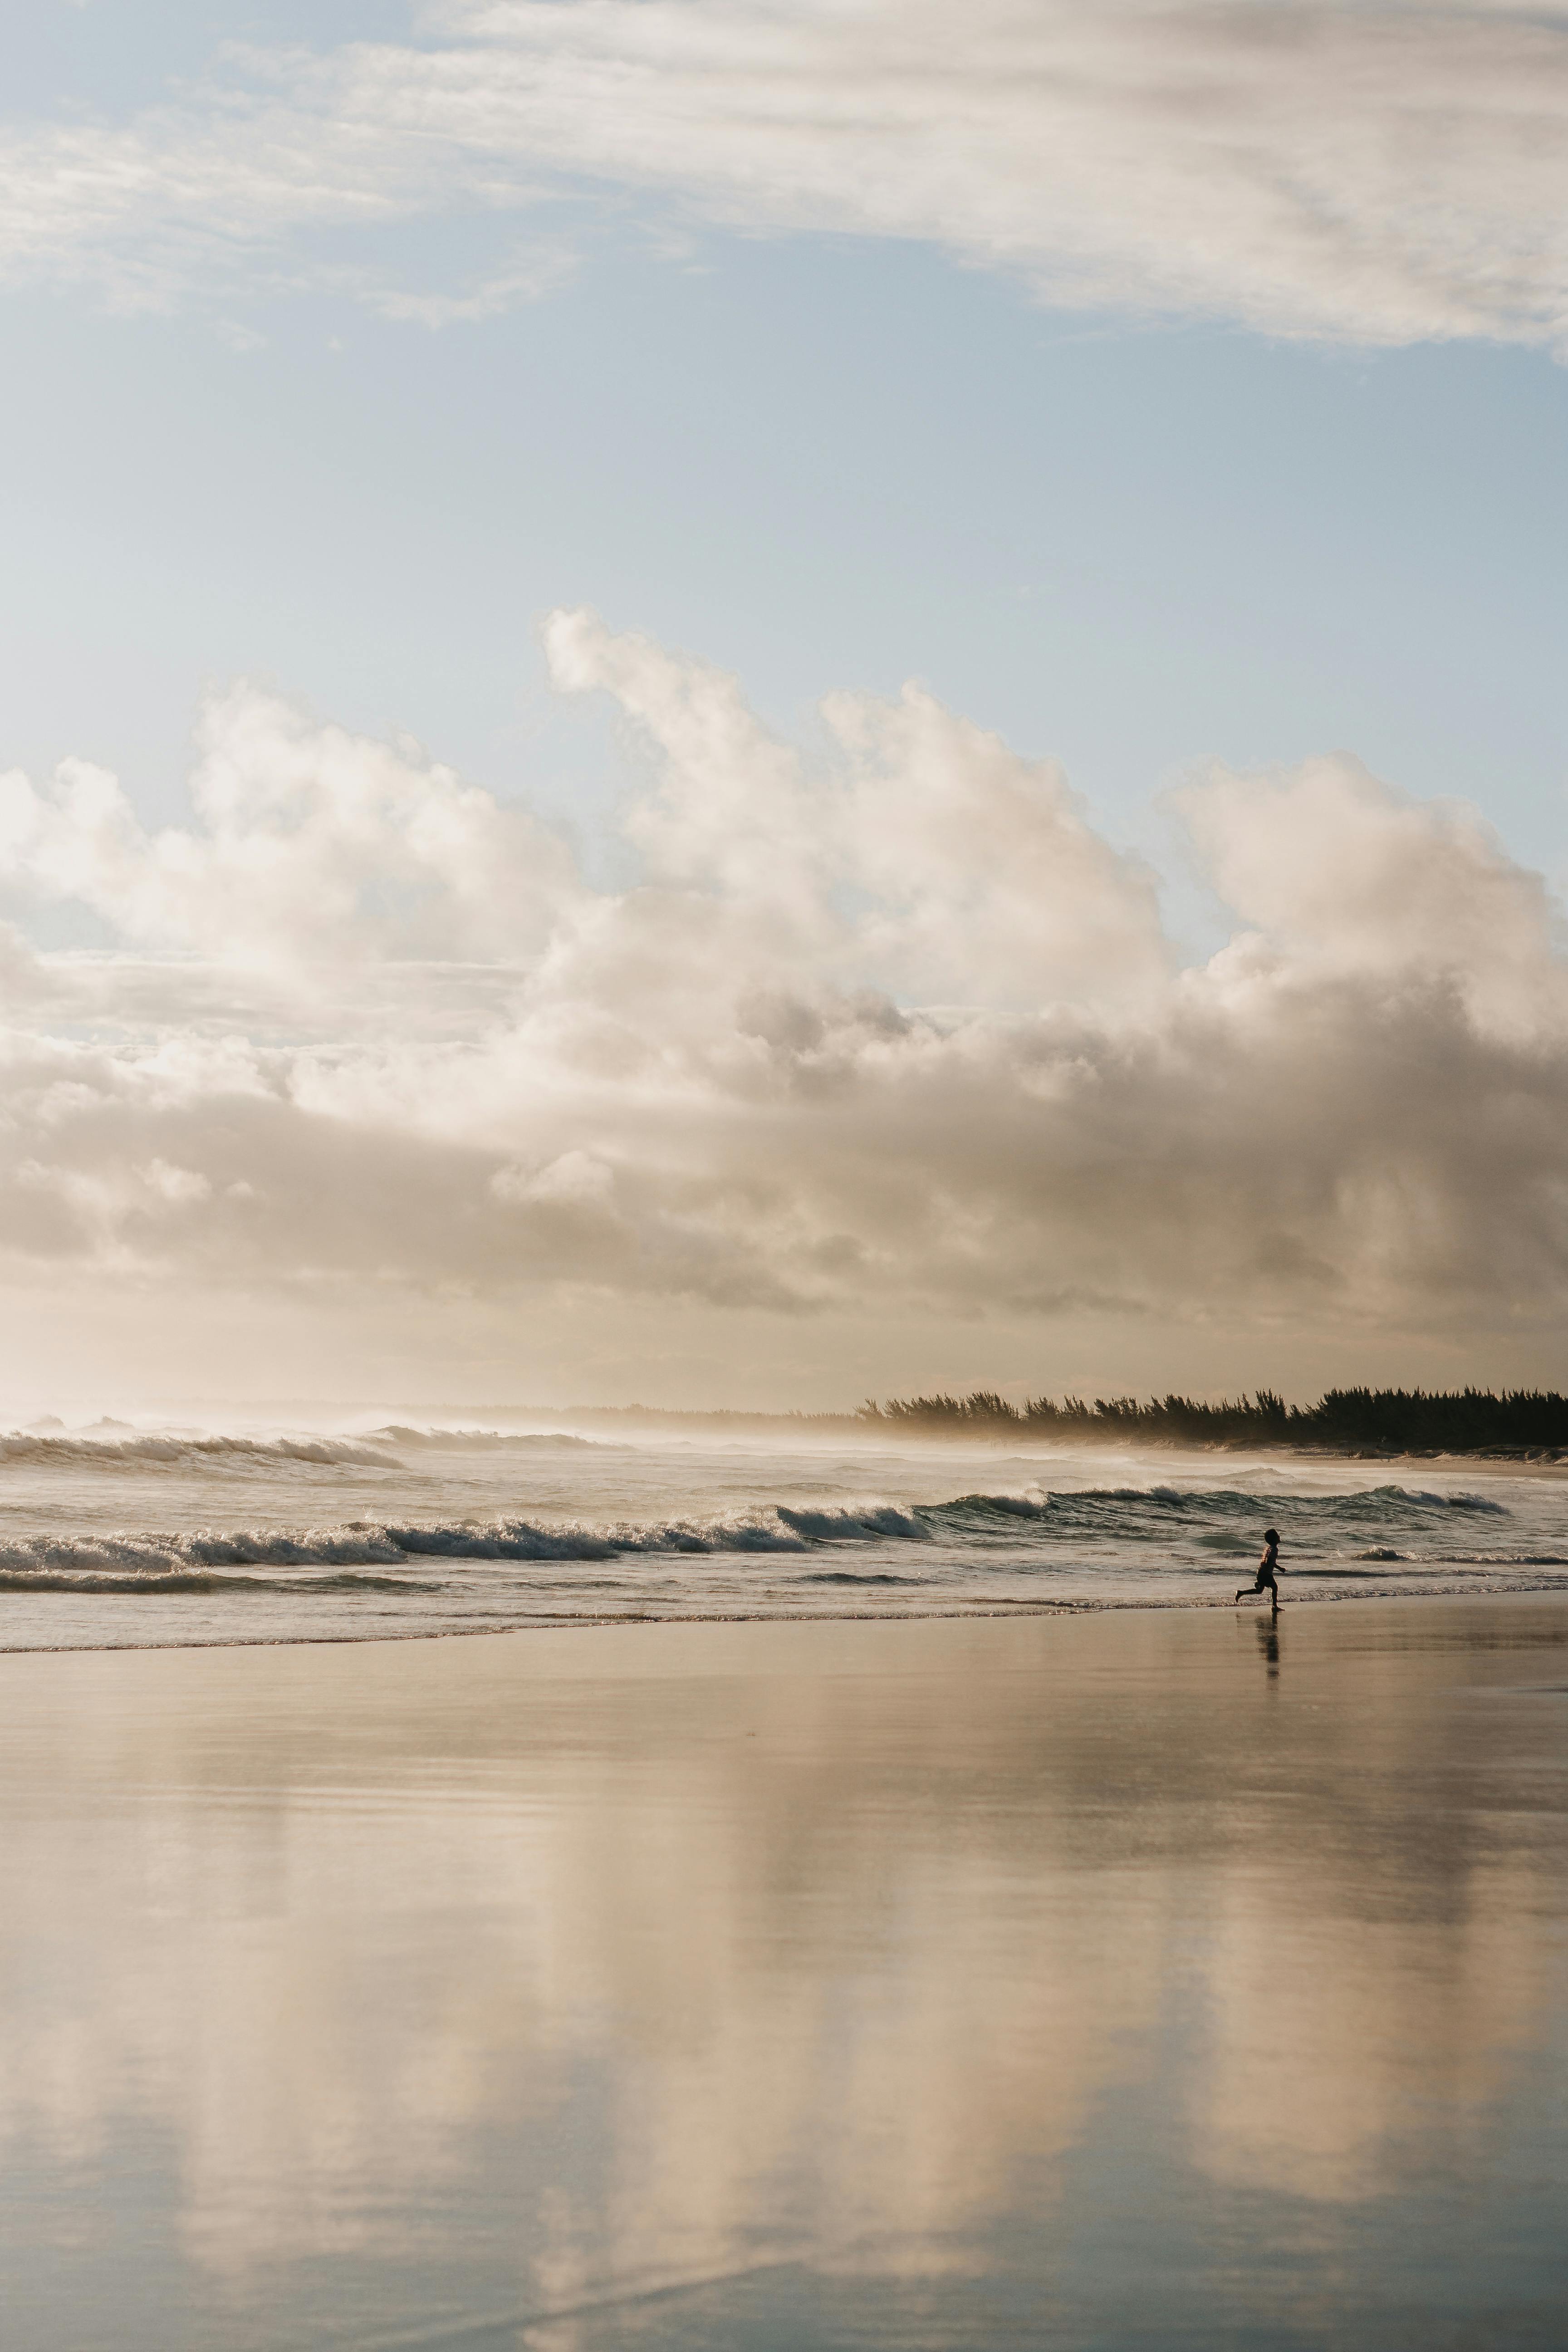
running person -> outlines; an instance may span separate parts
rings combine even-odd
[[[1265,1546],[1258,1567],[1254,1587],[1239,1589],[1235,1597],[1237,1602],[1245,1598],[1261,1594],[1267,1590],[1271,1593],[1273,1608],[1277,1612],[1279,1603],[1277,1572],[1279,1538],[1277,1530],[1270,1528],[1265,1531]]]

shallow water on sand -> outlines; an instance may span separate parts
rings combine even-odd
[[[1287,1583],[1303,1599],[1568,1586],[1568,1469],[1474,1462],[1384,1463],[1229,1453],[923,1443],[595,1441],[564,1433],[393,1428],[349,1432],[0,1433],[0,1649],[363,1638],[627,1618],[883,1616],[1117,1605],[1228,1603],[1238,1581],[1249,1581],[1266,1526],[1279,1528]]]
[[[8,1896],[0,1913],[0,2300],[16,2352],[297,2352],[302,2347],[692,2352],[983,2347],[1547,2347],[1568,2336],[1568,1602],[1520,1597],[1227,1616],[1188,1611],[948,1623],[651,1626],[437,1643],[0,1659],[0,1756]]]

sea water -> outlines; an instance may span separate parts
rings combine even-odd
[[[1395,1464],[1293,1455],[961,1444],[696,1438],[395,1423],[346,1430],[113,1425],[0,1434],[0,1649],[389,1638],[590,1621],[933,1615],[1133,1605],[1230,1605],[1271,1525],[1279,1530],[1286,1600],[1552,1588],[1568,1582],[1568,1467],[1455,1460]]]

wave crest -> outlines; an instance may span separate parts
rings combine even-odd
[[[398,1471],[405,1467],[392,1454],[357,1440],[308,1437],[282,1437],[263,1440],[225,1435],[199,1437],[144,1433],[100,1438],[15,1431],[0,1433],[0,1465],[115,1470],[144,1466],[188,1469],[207,1466],[251,1466],[274,1470],[289,1463],[321,1467],[347,1466]]]
[[[730,1512],[645,1522],[548,1521],[515,1517],[426,1521],[358,1519],[328,1526],[34,1535],[0,1541],[0,1589],[142,1594],[282,1590],[298,1595],[380,1590],[405,1593],[479,1589],[460,1571],[537,1567],[542,1577],[524,1580],[540,1591],[567,1565],[681,1557],[820,1556],[865,1547],[943,1544],[951,1554],[1011,1569],[1055,1568],[1073,1560],[1102,1561],[1127,1549],[1155,1551],[1168,1565],[1209,1552],[1241,1550],[1268,1520],[1277,1520],[1306,1571],[1325,1547],[1367,1564],[1402,1565],[1415,1557],[1458,1559],[1502,1557],[1452,1549],[1465,1514],[1508,1517],[1506,1507],[1489,1497],[1384,1486],[1342,1495],[1268,1495],[1227,1488],[1184,1492],[1163,1486],[1016,1494],[968,1493],[931,1505],[763,1503]],[[895,1567],[868,1562],[864,1570],[829,1566],[803,1570],[802,1582],[904,1582]],[[207,1449],[243,1444],[252,1458],[289,1459],[282,1441],[194,1441]],[[368,1449],[326,1441],[305,1459],[378,1460]]]

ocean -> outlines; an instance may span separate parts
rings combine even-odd
[[[1257,1557],[1265,1526],[1279,1528],[1286,1603],[1401,1594],[1555,1589],[1568,1584],[1568,1467],[1455,1460],[1396,1464],[1301,1456],[958,1444],[603,1434],[497,1427],[206,1430],[148,1424],[21,1430],[0,1435],[0,1650],[381,1639],[588,1622],[970,1614],[1128,1606],[1228,1606]]]

